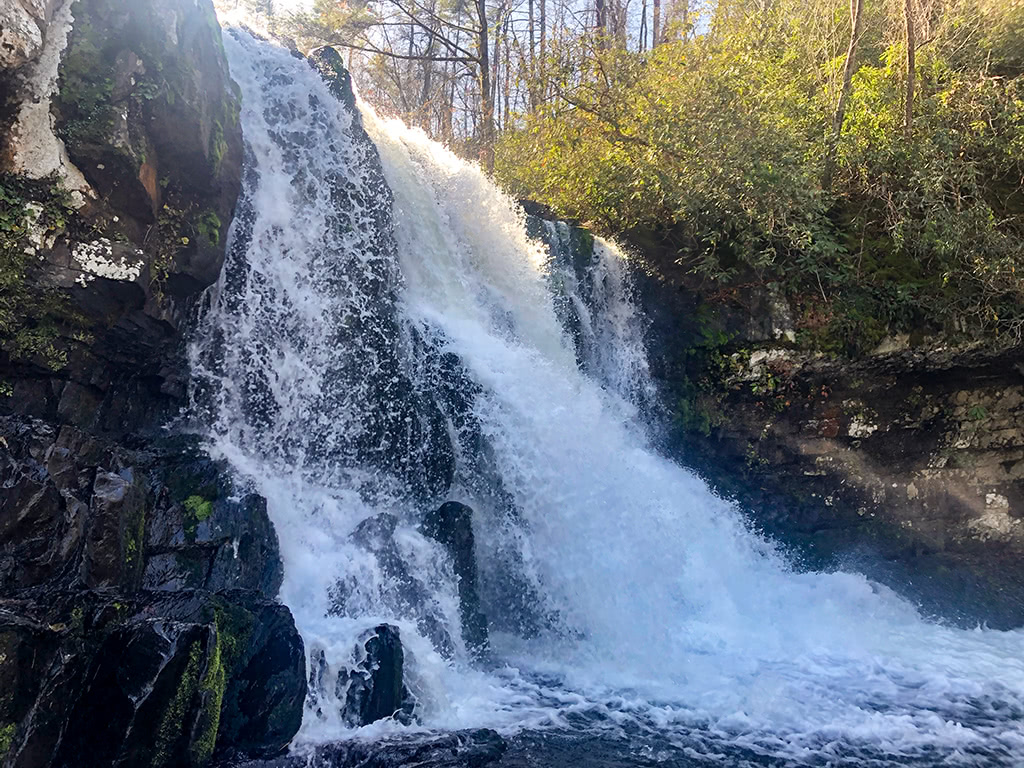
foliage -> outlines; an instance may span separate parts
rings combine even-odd
[[[564,42],[552,52],[553,98],[501,138],[496,149],[496,175],[514,194],[545,202],[560,214],[585,220],[601,232],[658,231],[677,248],[679,263],[714,283],[740,278],[779,283],[801,312],[800,343],[838,353],[859,353],[893,331],[942,331],[948,334],[1021,336],[1024,326],[1024,73],[1024,4],[1002,0],[955,0],[917,8],[929,37],[918,49],[912,131],[904,132],[904,48],[897,21],[871,2],[839,143],[835,176],[824,185],[824,162],[849,34],[848,4],[839,0],[758,4],[722,0],[702,33],[638,53],[603,45],[586,36]]]
[[[59,328],[64,324],[74,324],[81,320],[69,310],[65,297],[58,290],[39,285],[32,279],[39,262],[39,252],[69,225],[74,215],[69,196],[58,183],[52,180],[32,180],[12,175],[0,175],[0,348],[13,359],[26,360],[37,358],[50,369],[59,370],[67,363],[66,353],[59,345]]]
[[[0,726],[0,759],[5,758],[10,749],[16,728],[14,723],[9,723],[3,726]]]
[[[212,515],[213,509],[213,502],[196,493],[186,498],[183,503],[185,514],[185,530],[186,534],[190,540],[194,540],[197,529],[200,523],[206,520]]]

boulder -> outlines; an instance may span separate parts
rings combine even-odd
[[[280,558],[262,497],[236,492],[223,464],[211,461],[191,440],[177,438],[136,451],[89,436],[74,427],[8,417],[0,419],[0,621],[0,728],[10,736],[16,766],[74,765],[77,754],[89,753],[97,764],[151,764],[141,756],[153,752],[154,765],[202,765],[215,750],[245,755],[270,755],[283,749],[299,727],[306,690],[303,646],[287,608],[272,602],[281,581]]]
[[[22,768],[78,765],[85,754],[93,765],[202,766],[216,753],[268,755],[282,751],[299,726],[305,689],[304,650],[287,610],[253,595],[234,593],[230,599],[204,592],[180,593],[171,598],[114,599],[109,595],[86,591],[50,594],[46,600],[0,601],[0,680],[5,694],[0,699],[0,722],[9,736],[5,764]]]
[[[166,447],[167,454],[156,473],[161,490],[157,500],[160,511],[147,527],[147,557],[143,586],[148,589],[171,590],[182,588],[202,588],[210,590],[241,589],[255,590],[272,599],[277,595],[283,576],[277,537],[267,513],[265,499],[233,481],[224,461],[215,462],[188,440],[178,438]]]
[[[451,559],[457,581],[463,634],[467,647],[476,656],[484,655],[488,646],[488,634],[486,620],[480,610],[480,602],[477,590],[477,570],[474,535],[472,525],[473,509],[458,502],[450,501],[426,515],[422,527],[424,534],[442,545]]]
[[[342,668],[338,673],[336,693],[338,700],[343,702],[342,715],[351,725],[367,725],[378,720],[391,717],[403,718],[411,714],[411,699],[403,682],[404,653],[398,627],[382,623],[368,632],[357,648],[356,653],[361,659],[353,669]]]
[[[262,497],[235,486],[224,462],[214,462],[189,438],[177,438],[136,451],[94,439],[72,426],[56,427],[40,421],[0,418],[0,490],[0,590],[36,587],[144,589],[166,591],[185,589],[227,590],[246,589],[275,599],[283,576],[277,540]]]

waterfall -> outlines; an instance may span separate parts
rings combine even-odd
[[[619,738],[656,733],[667,746],[729,766],[728,751],[824,766],[852,757],[864,764],[1008,764],[1024,752],[1024,633],[957,629],[923,621],[912,605],[856,573],[797,573],[771,543],[750,530],[738,510],[651,447],[642,415],[654,396],[622,257],[614,246],[598,241],[582,266],[566,262],[565,231],[548,222],[544,240],[529,236],[523,214],[479,169],[398,122],[350,110],[308,63],[237,30],[224,36],[231,72],[243,91],[242,125],[247,149],[243,197],[230,231],[228,260],[201,320],[192,353],[195,418],[205,425],[211,449],[266,498],[279,538],[286,576],[280,597],[291,609],[315,667],[334,675],[358,662],[357,642],[367,628],[385,622],[400,628],[415,725],[383,720],[357,731],[339,712],[343,694],[328,685],[312,691],[300,742],[490,726],[504,731],[589,729]],[[490,653],[476,660],[460,617],[458,586],[447,553],[419,529],[425,513],[450,498],[466,503],[473,511],[481,607],[491,627]]]

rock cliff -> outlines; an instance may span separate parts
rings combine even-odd
[[[303,646],[287,608],[275,602],[282,575],[276,540],[263,499],[234,484],[223,465],[209,459],[196,440],[170,432],[185,403],[188,376],[184,333],[201,294],[220,274],[226,234],[239,193],[242,155],[238,92],[228,73],[219,27],[210,0],[11,0],[0,11],[0,281],[0,764],[19,767],[77,765],[85,753],[94,765],[204,765],[216,754],[267,755],[283,750],[299,727],[306,684]]]
[[[784,543],[807,568],[859,568],[918,601],[926,612],[964,623],[1007,627],[1024,625],[1024,588],[1019,565],[1024,549],[1024,348],[1010,339],[971,340],[919,335],[885,339],[876,349],[854,354],[816,351],[804,341],[809,330],[777,288],[749,276],[729,285],[705,285],[678,265],[680,253],[647,241],[637,248],[637,279],[640,299],[650,323],[648,333],[652,371],[664,395],[669,426],[665,448],[746,509],[754,524]]]

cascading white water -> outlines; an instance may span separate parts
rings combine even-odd
[[[649,374],[647,357],[643,340],[644,323],[634,304],[623,255],[617,247],[599,238],[595,238],[590,249],[581,249],[574,240],[580,237],[567,222],[542,220],[551,255],[546,267],[558,317],[575,337],[582,370],[641,410],[649,409],[656,399],[656,391]],[[580,251],[591,256],[582,264],[576,263]]]
[[[201,417],[209,420],[211,445],[265,496],[281,542],[286,577],[282,592],[308,647],[336,666],[349,662],[359,632],[383,620],[400,626],[420,726],[379,722],[360,733],[490,727],[580,727],[656,730],[681,748],[694,749],[692,733],[755,753],[821,765],[844,755],[868,755],[879,764],[915,758],[957,764],[1010,763],[1024,751],[1024,632],[962,631],[923,621],[910,604],[856,574],[798,573],[696,477],[651,451],[636,404],[651,393],[636,318],[614,248],[598,245],[599,298],[571,289],[590,349],[581,369],[551,293],[551,259],[546,246],[527,237],[521,211],[479,171],[415,131],[362,110],[393,196],[393,233],[380,214],[381,194],[353,117],[306,62],[238,32],[225,40],[233,77],[243,89],[242,129],[249,148],[243,205],[231,232],[231,254],[200,330],[192,361]],[[383,448],[416,444],[394,435],[419,417],[395,404],[438,384],[426,361],[440,357],[458,362],[446,385],[466,401],[467,429],[447,415],[447,431],[456,438],[454,483],[448,495],[472,505],[484,612],[492,620],[492,661],[473,665],[462,638],[456,590],[448,561],[415,527],[431,493],[408,490],[415,473]],[[396,575],[350,537],[360,522],[382,511],[398,516],[395,544],[427,607],[396,600]],[[300,739],[314,741],[354,735],[330,705],[307,713]],[[424,629],[423,610],[440,619],[451,639],[450,654]],[[377,411],[398,416],[379,428]]]

